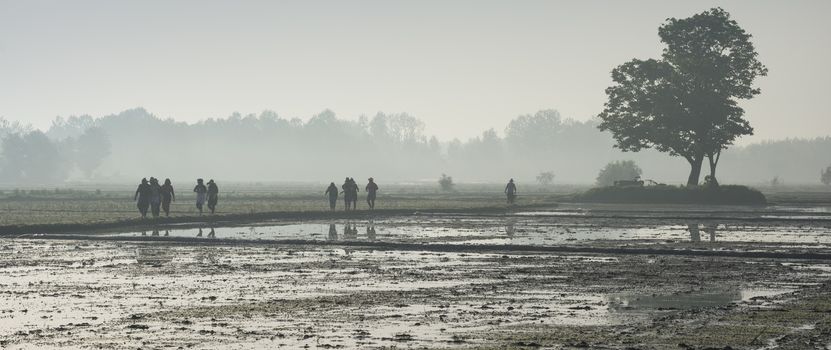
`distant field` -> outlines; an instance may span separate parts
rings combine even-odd
[[[140,215],[133,200],[134,186],[120,185],[95,185],[85,184],[70,187],[3,189],[0,195],[0,225],[61,224],[107,222],[136,218]],[[292,184],[278,185],[236,184],[220,185],[220,200],[216,214],[239,214],[273,212],[320,211],[328,210],[328,201],[324,194],[326,185]],[[376,209],[451,209],[489,207],[504,204],[505,198],[500,185],[460,185],[455,192],[440,192],[436,186],[418,185],[383,185],[376,202]],[[569,194],[581,189],[573,187],[554,187],[547,189],[529,186],[526,191],[520,192],[518,204],[532,204],[552,201],[557,197]],[[172,203],[171,216],[192,216],[198,213],[195,207],[195,197],[190,186],[178,186],[176,202]],[[365,193],[361,192],[359,196],[358,209],[366,209]],[[343,210],[342,197],[338,203],[337,210]]]
[[[121,184],[76,184],[57,187],[22,188],[0,187],[0,225],[63,224],[109,222],[135,218],[139,215],[132,197],[136,186]],[[240,214],[273,212],[322,211],[328,209],[328,202],[324,196],[325,184],[290,184],[220,183],[221,192],[217,214]],[[458,184],[455,192],[441,192],[435,184],[382,184],[376,204],[378,209],[460,209],[498,206],[504,204],[503,184]],[[785,186],[774,188],[761,188],[772,205],[831,205],[831,191],[825,187],[814,186],[806,187]],[[555,185],[547,188],[519,183],[519,205],[553,203],[566,200],[572,195],[587,190],[589,186],[575,186]],[[191,191],[192,186],[179,184],[177,188],[177,201],[173,203],[171,217],[196,216],[195,197]],[[358,204],[358,209],[366,209],[364,195],[361,191]],[[343,203],[339,199],[338,210],[343,210]]]

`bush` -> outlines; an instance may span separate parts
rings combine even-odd
[[[537,182],[541,185],[546,187],[550,185],[553,181],[555,177],[555,174],[551,171],[547,171],[545,172],[541,172],[536,178]]]
[[[438,182],[442,190],[445,191],[450,192],[448,191],[453,191],[454,185],[453,181],[451,176],[447,176],[446,174],[442,174],[440,180],[439,178]]]
[[[820,180],[823,184],[830,186],[831,186],[831,165],[830,165],[823,171],[821,171],[821,175]]]
[[[629,160],[625,161],[617,161],[608,163],[599,173],[596,180],[598,186],[612,186],[616,181],[627,180],[633,180],[640,177],[642,170],[636,165],[634,161]]]
[[[574,197],[574,201],[591,202],[629,203],[676,204],[729,204],[762,205],[766,204],[766,197],[759,191],[745,186],[733,185],[724,185],[716,187],[700,187],[696,186],[682,187],[662,185],[645,187],[610,187],[594,188]]]

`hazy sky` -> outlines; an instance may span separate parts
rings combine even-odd
[[[632,58],[656,57],[661,53],[656,29],[667,17],[686,17],[714,6],[723,6],[750,34],[771,74],[758,82],[763,94],[745,105],[757,135],[743,142],[775,138],[831,134],[827,101],[831,93],[830,1],[409,1],[0,1],[0,117],[26,121],[45,129],[54,117],[85,114],[101,116],[140,106],[161,117],[187,121],[272,110],[284,117],[306,118],[329,107],[344,119],[383,112],[408,112],[427,122],[427,132],[443,139],[471,137],[492,126],[500,132],[511,118],[545,108],[556,108],[565,116],[586,120],[601,111],[611,68]]]

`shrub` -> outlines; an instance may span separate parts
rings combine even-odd
[[[554,178],[555,178],[555,174],[551,171],[547,171],[545,172],[541,172],[536,178],[537,182],[541,185],[544,186],[548,186],[552,183]]]
[[[453,182],[452,177],[445,174],[442,174],[438,182],[440,186],[443,191],[452,191],[454,187],[454,183]]]
[[[767,204],[765,196],[759,191],[745,186],[733,185],[724,185],[717,187],[701,187],[695,186],[681,187],[662,185],[645,187],[605,187],[591,189],[574,197],[574,201],[593,202],[624,203],[682,204],[736,204],[759,205]]]
[[[613,185],[615,181],[626,180],[633,180],[640,177],[642,170],[636,165],[634,161],[627,160],[625,161],[617,161],[608,163],[599,173],[596,180],[598,186],[609,186]]]

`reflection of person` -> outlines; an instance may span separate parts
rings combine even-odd
[[[214,227],[211,227],[210,230],[209,234],[208,232],[207,238],[215,238],[216,236],[216,235]]]
[[[514,224],[515,226],[515,221],[513,220],[508,220],[506,223],[506,228],[505,228],[507,236],[512,237],[514,236],[515,231]]]
[[[700,242],[700,234],[699,225],[697,224],[688,224],[688,229],[690,232],[690,238],[692,242]]]
[[[206,201],[207,197],[207,187],[203,184],[203,179],[199,178],[201,179],[197,179],[197,184],[193,190],[196,194],[196,206],[199,211],[200,215],[202,214],[203,210],[203,206]]]
[[[516,196],[517,189],[513,179],[510,179],[504,191],[505,192],[507,196],[507,200],[508,204],[513,204],[515,200]]]
[[[710,242],[715,242],[716,240],[716,234],[717,224],[707,224],[705,228],[705,232],[708,232],[710,237]]]
[[[379,188],[372,177],[371,176],[368,180],[368,184],[367,184],[365,189],[367,192],[367,202],[371,210],[374,209],[376,197],[377,192]]]
[[[334,223],[331,223],[329,226],[328,240],[337,240],[337,232],[336,227]]]
[[[215,212],[216,206],[218,202],[218,187],[212,178],[208,183],[207,194],[207,205],[213,215]]]
[[[143,219],[145,218],[150,204],[150,186],[146,178],[143,178],[135,193],[134,200],[137,200],[137,206]]]
[[[170,206],[172,201],[175,201],[175,195],[171,180],[168,178],[161,187],[162,209],[165,213],[168,217],[170,213]]]
[[[324,195],[328,195],[330,210],[334,211],[336,206],[336,202],[338,197],[338,189],[334,182],[332,182],[327,189],[324,194]]]
[[[367,239],[371,240],[375,240],[376,238],[376,232],[375,228],[374,223],[371,219],[366,228]]]

